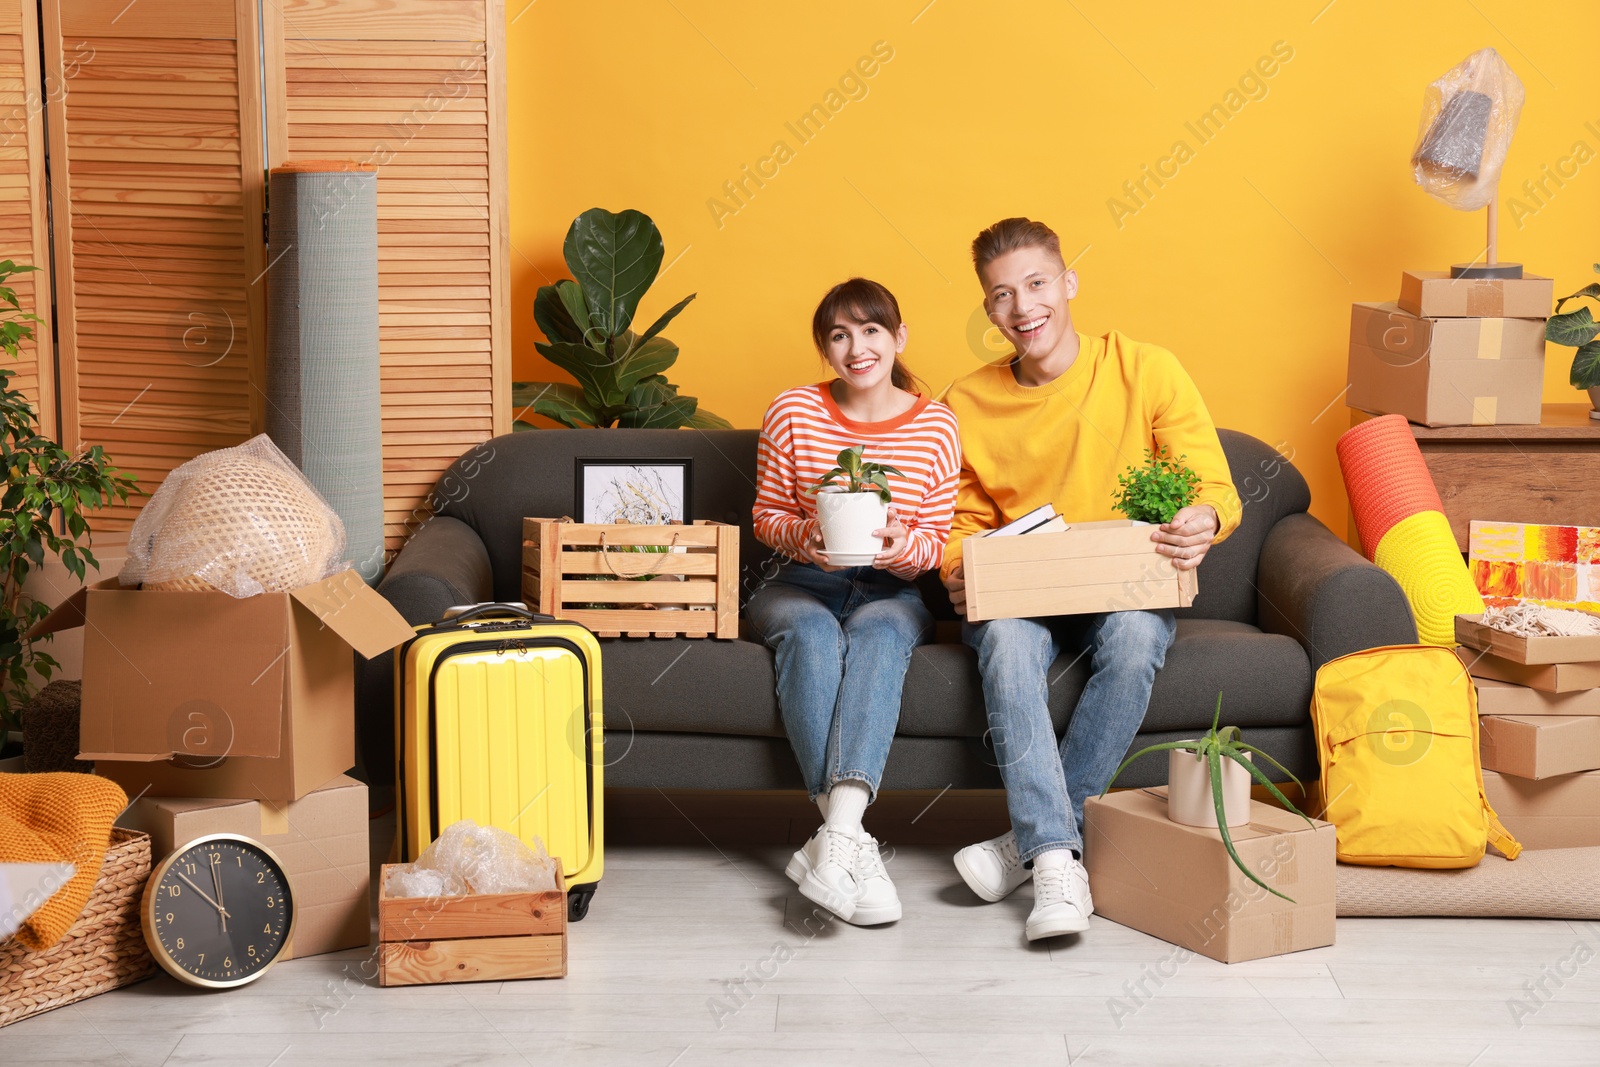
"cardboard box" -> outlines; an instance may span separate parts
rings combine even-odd
[[[1527,779],[1539,780],[1571,773],[1600,769],[1600,718],[1589,716],[1549,716],[1535,717],[1503,716],[1480,716],[1480,743],[1483,768]]]
[[[1455,640],[1469,648],[1491,653],[1501,658],[1525,665],[1538,665],[1568,663],[1591,663],[1600,661],[1600,635],[1576,636],[1524,636],[1512,634],[1483,624],[1481,614],[1455,616]]]
[[[1453,279],[1447,271],[1405,271],[1403,275],[1398,307],[1414,315],[1428,317],[1493,317],[1543,319],[1550,315],[1553,305],[1553,279],[1529,274],[1519,279]]]
[[[1152,527],[1123,520],[1072,523],[1062,532],[997,537],[971,536],[962,542],[968,621],[1191,606],[1198,589],[1196,571],[1174,568],[1172,559],[1157,552],[1151,538]]]
[[[134,795],[297,800],[354,765],[354,662],[350,649],[370,658],[415,635],[401,615],[351,570],[289,592],[237,599],[220,592],[172,592],[121,588],[114,578],[80,590],[33,628],[32,636],[85,626],[80,756]]]
[[[1457,648],[1456,653],[1473,677],[1511,683],[1551,693],[1562,694],[1600,688],[1600,663],[1565,663],[1538,665],[1520,664],[1493,654],[1470,649]]]
[[[1228,964],[1334,944],[1336,901],[1335,828],[1321,821],[1309,826],[1298,815],[1252,800],[1250,824],[1229,830],[1239,857],[1267,883],[1294,900],[1294,904],[1272,895],[1245,877],[1231,861],[1217,830],[1182,825],[1168,820],[1165,789],[1127,790],[1086,800],[1085,859],[1097,913],[1114,921]]]
[[[1581,690],[1567,693],[1550,693],[1515,684],[1487,679],[1475,678],[1479,715],[1522,716],[1600,716],[1600,689]]]
[[[1600,771],[1572,774],[1536,781],[1485,770],[1483,775],[1487,799],[1505,827],[1527,849],[1575,848],[1600,846]]]
[[[1399,414],[1424,425],[1538,424],[1541,417],[1544,348],[1543,325],[1539,320],[1499,318],[1430,319],[1411,315],[1392,304],[1352,304],[1347,405],[1370,412]]]
[[[147,796],[136,799],[117,821],[118,825],[149,833],[156,861],[194,840],[214,833],[237,833],[262,842],[279,857],[289,878],[297,912],[293,942],[285,949],[289,959],[368,945],[370,938],[370,860],[367,786],[344,775],[292,802],[218,799],[155,798]]]

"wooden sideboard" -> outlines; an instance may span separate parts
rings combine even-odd
[[[1468,551],[1470,520],[1600,526],[1600,421],[1588,418],[1588,404],[1545,404],[1540,425],[1461,426],[1430,428],[1414,424],[1410,426],[1432,475],[1460,549]],[[1364,412],[1352,411],[1352,427],[1375,416]],[[1352,531],[1351,544],[1358,544]]]

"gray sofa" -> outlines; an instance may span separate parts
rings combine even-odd
[[[1396,583],[1308,514],[1309,488],[1293,466],[1256,438],[1224,429],[1220,436],[1245,507],[1242,525],[1200,566],[1198,598],[1180,614],[1176,640],[1158,677],[1138,745],[1191,736],[1209,726],[1218,691],[1223,693],[1223,719],[1305,779],[1317,774],[1308,718],[1313,672],[1328,660],[1360,649],[1417,640],[1412,614]],[[415,530],[378,588],[413,623],[435,620],[452,604],[520,598],[522,517],[571,514],[575,457],[691,457],[693,518],[735,523],[741,528],[742,600],[770,573],[770,552],[751,535],[757,431],[542,430],[501,436],[467,453],[440,481],[431,500],[435,514]],[[772,652],[753,640],[624,638],[602,640],[607,785],[621,787],[736,789],[802,788],[776,703]],[[992,749],[986,745],[983,700],[974,654],[959,641],[959,625],[935,574],[923,578],[924,596],[940,623],[935,641],[918,649],[909,668],[898,730],[882,783],[885,790],[1000,787]],[[386,655],[363,665],[358,698],[363,760],[373,781],[389,782],[393,760],[392,664]],[[1065,656],[1053,669],[1049,703],[1059,734],[1086,683],[1085,664]],[[1164,783],[1166,761],[1147,756],[1126,772],[1124,785]]]

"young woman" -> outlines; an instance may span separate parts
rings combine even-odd
[[[877,282],[855,277],[827,292],[812,318],[813,340],[837,378],[788,390],[777,397],[766,413],[758,448],[758,489],[754,510],[754,535],[787,559],[774,578],[755,592],[745,614],[776,655],[777,692],[783,720],[811,797],[826,820],[786,869],[804,895],[850,923],[869,925],[900,919],[902,906],[883,866],[877,843],[862,827],[862,816],[876,793],[899,715],[903,680],[914,647],[925,638],[933,622],[912,579],[940,565],[952,516],[960,464],[956,420],[947,407],[929,399],[899,358],[908,334],[894,296]],[[895,467],[903,473],[888,476],[892,499],[882,547],[870,566],[833,566],[824,552],[812,489],[845,449],[860,445],[865,459]]]

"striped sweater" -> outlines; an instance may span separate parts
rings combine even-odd
[[[836,465],[839,451],[864,444],[864,459],[897,467],[903,475],[888,475],[894,511],[909,531],[906,552],[886,569],[907,580],[940,565],[951,523],[960,468],[960,450],[956,419],[947,406],[921,396],[905,414],[883,422],[861,423],[846,417],[833,400],[827,383],[790,389],[777,396],[765,415],[758,446],[758,484],[754,510],[754,533],[764,544],[798,557],[803,543],[817,528],[815,500],[805,491]]]

